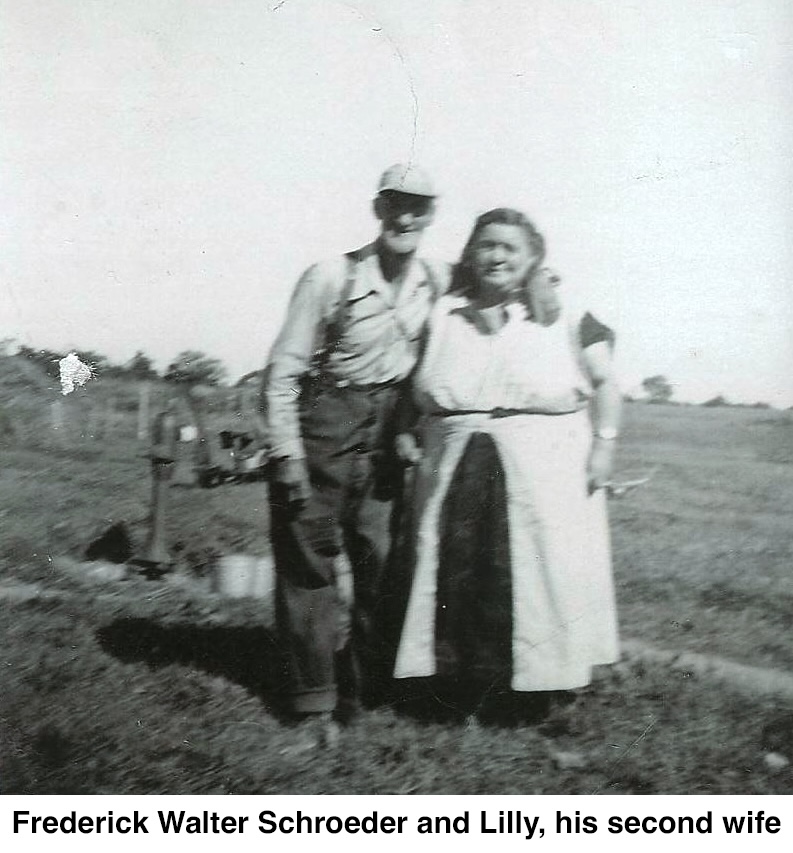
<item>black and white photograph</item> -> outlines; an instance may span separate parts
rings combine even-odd
[[[361,795],[389,834],[389,796],[454,795],[447,815],[461,814],[470,796],[584,795],[545,834],[588,833],[577,810],[600,795],[756,797],[736,813],[747,831],[780,841],[780,796],[793,794],[793,7],[788,0],[495,0],[26,0],[0,0],[0,240],[0,792],[35,813],[38,795],[193,795],[301,796],[317,810],[317,795]],[[471,812],[471,834],[543,836],[521,811]],[[703,834],[694,818],[661,811],[626,833]],[[258,832],[286,832],[277,804]]]

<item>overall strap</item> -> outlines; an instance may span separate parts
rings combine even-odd
[[[320,349],[315,354],[312,372],[316,372],[323,367],[337,348],[343,336],[347,319],[347,304],[356,282],[359,258],[356,252],[350,252],[345,255],[347,268],[345,281],[339,293],[338,303],[332,317],[326,324],[323,343]]]
[[[351,252],[344,255],[348,266],[344,284],[339,294],[339,300],[332,318],[326,327],[325,348],[328,354],[332,353],[338,345],[344,333],[347,320],[347,305],[354,286],[356,282],[358,258],[357,253]]]

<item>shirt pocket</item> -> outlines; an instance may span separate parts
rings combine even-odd
[[[344,352],[351,354],[361,353],[383,342],[388,330],[393,324],[393,310],[375,290],[351,297],[347,300],[342,325],[342,333],[340,341],[340,349]]]

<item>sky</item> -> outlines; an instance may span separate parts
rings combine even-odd
[[[667,375],[678,399],[700,402],[720,393],[737,402],[793,406],[793,158],[793,5],[787,0],[666,0],[662,3],[621,0],[360,0],[356,4],[327,0],[0,0],[0,176],[0,337],[47,349],[91,349],[121,363],[141,349],[162,369],[180,350],[199,349],[225,362],[232,379],[263,366],[296,279],[310,263],[367,243],[378,233],[370,203],[380,172],[394,161],[419,162],[441,188],[437,216],[421,247],[427,255],[455,261],[477,214],[494,206],[514,206],[527,212],[547,239],[549,264],[561,273],[564,289],[618,331],[617,366],[624,389],[634,392],[648,375]]]

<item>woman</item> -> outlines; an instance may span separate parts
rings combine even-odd
[[[590,683],[592,666],[613,662],[619,657],[604,488],[610,480],[621,399],[611,368],[612,332],[589,315],[566,306],[557,318],[529,302],[527,282],[537,273],[544,256],[544,240],[522,212],[498,208],[479,217],[463,253],[452,290],[438,301],[430,318],[425,353],[413,379],[413,398],[420,414],[416,435],[400,434],[397,448],[405,461],[417,463],[414,500],[413,579],[395,663],[395,678],[449,677],[474,700],[506,690],[528,692],[567,691]]]

